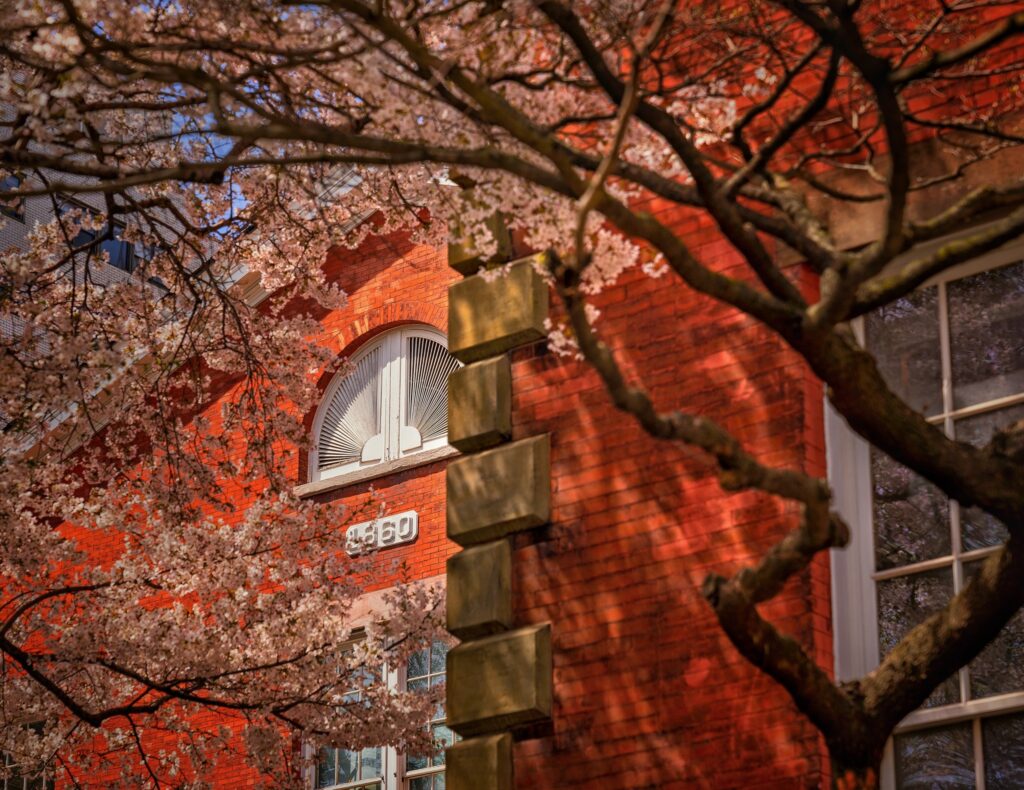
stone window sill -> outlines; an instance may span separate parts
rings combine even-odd
[[[407,456],[317,481],[296,486],[292,491],[298,498],[306,498],[340,489],[355,484],[376,479],[432,463],[458,455],[459,451],[450,446],[446,446]]]

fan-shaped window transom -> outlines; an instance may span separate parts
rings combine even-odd
[[[409,328],[389,332],[355,355],[328,387],[314,423],[314,447],[310,458],[311,479],[315,481],[445,445],[447,433],[447,378],[460,364],[447,350],[444,335],[426,328]]]

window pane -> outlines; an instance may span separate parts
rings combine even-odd
[[[881,570],[905,565],[951,553],[948,502],[936,487],[879,451],[872,448],[871,461],[876,567]]]
[[[74,238],[72,239],[71,246],[75,248],[83,247],[91,242],[96,238],[96,234],[90,230],[80,229]]]
[[[346,750],[338,750],[338,782],[345,782],[352,781],[358,778],[358,755],[354,752]]]
[[[1013,617],[998,636],[978,655],[970,665],[970,693],[973,698],[992,696],[1024,689],[1024,609]]]
[[[121,226],[115,225],[113,233],[114,238],[101,242],[100,249],[108,254],[110,264],[117,268],[130,273],[134,268],[134,258],[132,245],[120,239],[122,231]]]
[[[1017,715],[988,719],[982,722],[986,784],[988,788],[1024,788],[1024,715]]]
[[[975,790],[971,725],[964,724],[956,726],[910,733],[896,737],[897,786],[903,790],[952,790],[956,789]]]
[[[316,788],[327,788],[360,780],[375,780],[383,775],[383,750],[378,747],[365,749],[360,752],[342,749],[325,748],[321,750],[318,762],[316,784]],[[368,784],[364,787],[377,787],[377,784]]]
[[[432,727],[432,735],[437,747],[431,755],[408,755],[406,761],[407,771],[413,771],[431,767],[445,765],[445,749],[455,741],[455,733],[443,724],[439,724]],[[443,708],[440,713],[443,717]]]
[[[424,677],[419,679],[409,680],[407,683],[408,690],[413,691],[422,691],[428,687],[428,680]]]
[[[1024,418],[1024,404],[1009,408],[979,415],[955,422],[956,439],[978,446],[984,446],[990,441],[996,430]],[[961,532],[964,551],[1000,544],[1006,541],[1009,536],[1003,524],[994,517],[977,508],[972,507],[961,509]]]
[[[892,389],[913,407],[927,415],[939,414],[942,409],[941,368],[937,289],[933,287],[918,291],[869,314],[865,320],[867,346],[875,354],[881,374]]]
[[[410,691],[425,690],[429,687],[435,688],[445,683],[446,658],[449,648],[444,641],[434,641],[429,648],[418,652],[411,657],[407,669],[407,687]],[[444,765],[444,748],[454,742],[454,733],[442,723],[445,717],[444,704],[438,704],[432,716],[432,722],[439,722],[431,726],[431,732],[436,746],[430,755],[407,755],[407,770],[413,771]],[[433,787],[444,786],[437,784],[436,774]]]
[[[443,673],[446,669],[446,658],[448,651],[448,646],[443,642],[435,641],[432,646],[431,650],[430,671],[433,673]]]
[[[957,421],[955,425],[957,439],[979,447],[989,444],[996,431],[1024,418],[1024,403],[1009,408],[988,412]]]
[[[952,282],[948,288],[954,403],[959,408],[1024,391],[1024,263],[1016,264]]]
[[[337,756],[337,750],[328,748],[322,748],[320,752],[317,769],[317,787],[326,787],[335,783],[335,768]]]
[[[961,508],[961,538],[964,552],[1001,544],[1007,540],[1009,535],[1004,525],[997,519],[979,508]]]
[[[952,568],[944,568],[878,582],[879,643],[882,657],[890,651],[907,632],[945,605],[953,593]],[[926,707],[949,704],[960,700],[956,674],[937,688],[926,703]]]
[[[1024,610],[1020,610],[1009,622],[995,639],[985,647],[970,665],[970,693],[972,698],[979,698],[1017,691],[1024,689]],[[975,561],[964,565],[965,581],[971,578],[981,567],[983,561]]]
[[[406,764],[408,772],[422,769],[429,767],[429,760],[426,756],[418,755],[408,755]]]
[[[381,776],[383,772],[382,769],[382,749],[378,747],[363,749],[362,754],[361,769],[359,778],[363,779]]]
[[[409,658],[407,668],[407,677],[410,678],[422,677],[428,674],[428,663],[427,650],[421,650],[412,654]]]
[[[434,765],[443,765],[445,762],[445,749],[454,743],[454,733],[447,727],[443,725],[438,725],[434,727],[433,733],[435,740],[438,744],[437,750],[434,755]]]
[[[427,776],[425,777],[419,777],[411,780],[410,785],[410,790],[432,790],[432,777]]]

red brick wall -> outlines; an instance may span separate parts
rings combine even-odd
[[[413,243],[401,235],[387,238],[370,237],[357,251],[339,250],[332,253],[324,266],[329,276],[350,295],[345,308],[316,314],[323,328],[323,341],[345,357],[374,336],[401,324],[422,323],[446,332],[448,284],[459,276],[447,267],[447,253]],[[353,521],[372,518],[381,504],[387,512],[418,510],[420,535],[415,543],[381,551],[374,559],[374,576],[366,585],[367,592],[391,586],[399,579],[419,579],[444,574],[446,558],[458,548],[446,540],[444,517],[444,460],[321,495],[320,500],[341,502],[353,510]],[[242,738],[234,737],[230,746],[237,752],[223,755],[206,779],[216,788],[239,790],[258,786],[259,776],[244,764]],[[88,777],[76,777],[89,789],[108,786],[114,769],[98,755],[106,748],[97,740],[96,766]],[[204,712],[189,719],[195,726],[215,733],[221,724],[240,734],[245,721]],[[218,429],[222,404],[234,396],[234,391],[226,388],[223,394],[211,403],[204,416]],[[225,483],[238,507],[236,519],[241,519],[248,496],[241,486]],[[294,478],[296,485],[308,481],[304,452],[294,457]],[[96,542],[92,549],[108,562],[116,553],[117,540],[113,538],[108,543]],[[152,732],[144,738],[148,749],[173,748],[173,741]],[[311,306],[304,303],[293,308],[309,311]],[[144,768],[138,765],[138,777],[145,777]],[[60,781],[58,788],[71,787],[70,783]],[[319,383],[326,388],[329,376]]]
[[[346,357],[379,333],[403,324],[420,323],[447,332],[447,286],[459,277],[447,266],[446,252],[410,242],[404,234],[391,237],[371,237],[356,251],[339,250],[328,256],[326,274],[350,295],[346,307],[319,316],[326,342]],[[381,551],[376,558],[377,577],[368,586],[368,590],[392,586],[398,577],[417,579],[444,574],[446,558],[458,548],[445,538],[444,469],[447,462],[441,461],[319,496],[320,500],[341,502],[356,509],[383,502],[388,513],[414,509],[419,513],[420,535],[415,543]],[[303,456],[296,471],[296,479],[303,483],[309,478]],[[325,388],[329,382],[329,377],[320,383]]]
[[[816,732],[798,715],[786,695],[734,652],[697,590],[708,571],[729,572],[752,561],[792,525],[793,517],[777,501],[751,493],[725,495],[700,453],[649,439],[631,420],[614,409],[596,376],[579,362],[560,359],[538,347],[514,354],[514,438],[551,432],[554,522],[531,541],[521,539],[514,559],[516,614],[519,624],[553,621],[556,704],[552,734],[517,745],[516,787],[661,788],[817,787],[824,770],[824,751]],[[784,345],[744,317],[684,290],[670,275],[655,281],[634,270],[596,300],[602,312],[598,330],[616,348],[625,367],[651,391],[660,407],[691,409],[722,421],[767,461],[824,472],[821,389]],[[340,354],[349,354],[374,335],[403,323],[422,322],[445,331],[447,285],[457,277],[447,268],[444,254],[399,238],[368,240],[358,251],[331,254],[326,268],[351,297],[346,308],[319,314],[326,341]],[[398,576],[422,578],[444,573],[445,559],[457,548],[444,537],[444,461],[372,481],[373,497],[391,512],[415,508],[421,516],[418,542],[380,553],[370,590],[390,586]],[[823,559],[766,608],[767,615],[814,650],[823,665],[832,666],[827,564]],[[235,760],[224,759],[211,778],[217,788],[248,788],[256,778]],[[358,508],[368,505],[371,482],[320,496]],[[700,254],[728,269],[728,249],[711,236]],[[301,458],[294,469],[297,484],[308,478]]]
[[[794,513],[776,500],[754,493],[726,494],[720,488],[700,452],[648,438],[630,418],[615,410],[596,375],[581,363],[533,349],[516,352],[513,364],[513,438],[551,433],[553,523],[536,542],[520,541],[513,560],[516,625],[551,620],[554,629],[554,727],[550,736],[517,744],[515,759],[517,788],[690,788],[817,787],[827,771],[825,750],[813,727],[804,721],[781,688],[752,668],[731,646],[698,590],[711,570],[727,574],[753,561],[794,524]],[[751,320],[687,291],[671,274],[655,281],[634,270],[594,301],[603,313],[596,326],[632,377],[649,389],[660,408],[689,410],[721,421],[766,461],[824,473],[821,388],[790,350]],[[825,557],[763,610],[775,622],[812,649],[824,667],[832,665],[828,565]],[[706,243],[694,251],[717,269],[730,269],[727,247],[705,232]]]

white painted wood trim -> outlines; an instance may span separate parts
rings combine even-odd
[[[293,494],[301,499],[336,490],[359,483],[379,478],[457,456],[460,452],[449,444],[442,447],[404,456],[396,459],[313,482],[302,484],[293,488]]]

